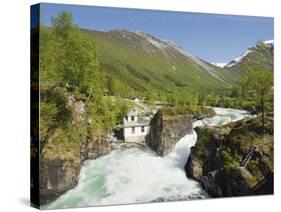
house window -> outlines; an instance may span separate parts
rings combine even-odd
[[[135,134],[135,127],[132,127],[132,134]]]
[[[131,121],[134,121],[135,119],[135,117],[133,116],[131,116]]]
[[[144,133],[145,127],[143,125],[141,128],[141,132]]]

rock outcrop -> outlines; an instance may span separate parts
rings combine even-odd
[[[185,115],[177,116],[175,119],[173,116],[173,119],[160,109],[155,115],[151,121],[151,126],[149,134],[146,137],[146,144],[150,147],[161,156],[164,156],[171,152],[177,142],[184,136],[192,131],[192,121],[191,116]]]
[[[46,202],[54,199],[63,193],[73,188],[77,185],[79,179],[79,175],[81,166],[81,161],[79,157],[68,160],[62,159],[43,159],[40,165],[40,202]]]
[[[95,159],[99,157],[107,154],[110,153],[111,149],[111,147],[108,140],[108,137],[104,135],[100,135],[100,136],[94,138],[89,141],[83,153],[83,159]]]
[[[53,200],[65,192],[75,187],[79,180],[79,176],[83,161],[87,159],[95,159],[98,157],[109,153],[111,149],[109,143],[107,135],[103,133],[93,136],[88,132],[86,111],[85,104],[82,100],[77,99],[73,96],[67,96],[66,107],[69,111],[70,116],[67,122],[67,126],[59,126],[49,132],[44,142],[42,142],[40,158],[40,202],[43,203]]]
[[[266,132],[263,137],[261,128],[259,125],[259,118],[252,118],[233,123],[220,127],[204,127],[195,129],[197,133],[198,137],[196,145],[191,150],[190,156],[185,166],[186,173],[187,177],[192,178],[200,182],[205,190],[213,197],[225,197],[266,194],[273,194],[273,127],[271,119],[266,121]],[[243,160],[252,146],[256,146],[253,156],[247,166],[240,166]]]

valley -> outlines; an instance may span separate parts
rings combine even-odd
[[[40,74],[39,79],[32,75],[32,79],[36,81],[40,91],[40,118],[39,123],[40,139],[40,202],[45,209],[102,205],[184,200],[272,193],[271,176],[273,172],[273,146],[274,98],[273,77],[274,41],[259,41],[245,53],[241,52],[242,56],[233,60],[226,64],[212,64],[196,56],[189,53],[173,41],[163,40],[146,32],[123,29],[114,29],[106,31],[80,28],[74,23],[71,13],[64,11],[52,19],[52,27],[43,25],[31,30],[31,51],[40,54],[33,56],[40,58],[39,68]],[[125,121],[130,119],[140,127],[142,132],[149,129],[138,145],[128,144],[125,138]],[[242,164],[252,145],[260,143],[248,168]],[[147,120],[141,119],[143,125],[136,121],[137,115],[127,115],[132,111],[139,111]],[[224,190],[224,184],[216,182],[223,179],[230,184],[229,190]],[[239,182],[243,182],[244,190],[240,192]],[[263,166],[264,160],[268,161],[270,168]],[[131,130],[132,135],[137,131],[134,125]],[[39,52],[36,43],[39,39],[40,45]],[[263,137],[267,138],[265,143],[261,143]],[[31,66],[34,74],[37,67]],[[216,160],[214,165],[207,162]]]

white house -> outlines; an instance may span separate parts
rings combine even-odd
[[[123,134],[125,142],[141,142],[145,141],[145,136],[149,133],[150,125],[150,117],[144,116],[140,116],[140,115],[136,109],[129,111],[123,119],[124,127]]]

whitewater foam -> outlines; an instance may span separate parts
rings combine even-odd
[[[94,160],[85,161],[80,174],[80,179],[78,185],[73,189],[60,196],[58,199],[42,208],[56,208],[79,207],[103,205],[125,204],[164,201],[187,200],[204,198],[208,198],[207,194],[201,187],[199,183],[186,177],[184,167],[190,152],[190,148],[195,145],[197,138],[196,132],[192,130],[192,133],[185,136],[177,142],[172,152],[165,157],[161,157],[149,149],[137,148],[123,148],[112,151],[109,155],[104,156]],[[239,120],[249,115],[247,111],[219,108],[214,108],[217,115],[212,118],[199,121],[194,123],[194,127],[205,124],[210,125],[219,125]]]

